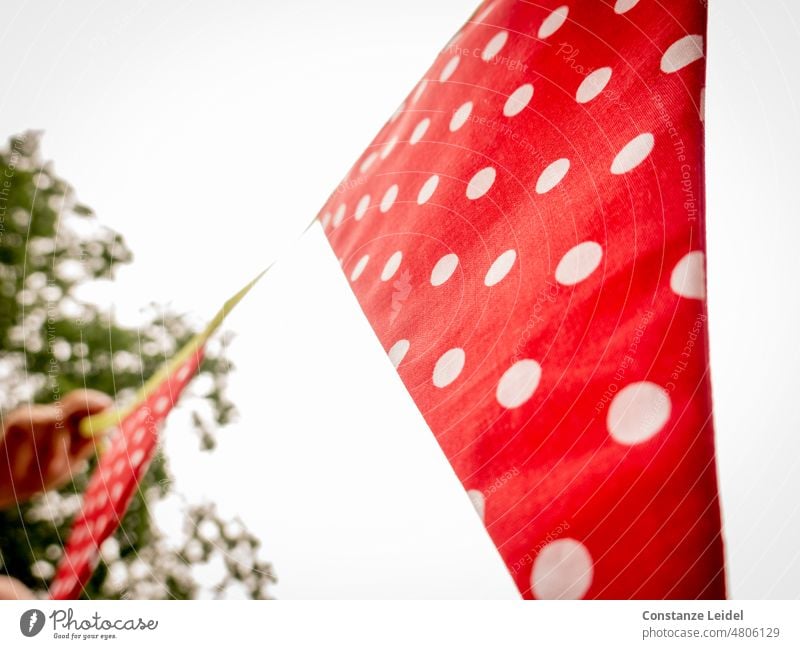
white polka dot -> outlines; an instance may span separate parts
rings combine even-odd
[[[409,142],[412,146],[421,140],[428,128],[430,124],[431,120],[429,118],[425,118],[419,122],[412,133]]]
[[[694,299],[704,299],[706,295],[705,284],[704,254],[701,250],[688,253],[677,263],[672,272],[670,282],[670,286],[673,292],[682,297]]]
[[[95,506],[97,509],[101,509],[105,506],[108,501],[108,495],[106,491],[102,490],[98,494],[95,501]]]
[[[474,104],[470,101],[468,101],[463,104],[454,112],[449,125],[449,131],[454,132],[461,128],[465,124],[471,113]]]
[[[326,212],[321,218],[321,224],[323,229],[327,229],[328,226],[330,222],[331,217],[331,213],[330,212]]]
[[[433,384],[439,388],[443,388],[449,385],[457,379],[463,369],[465,362],[465,353],[463,349],[459,348],[453,348],[443,354],[435,364],[433,375]]]
[[[384,145],[381,150],[380,155],[380,159],[385,159],[389,155],[396,145],[398,141],[398,135],[393,135]]]
[[[504,252],[492,263],[484,279],[485,285],[489,287],[494,286],[504,279],[514,265],[516,258],[516,251],[512,249]]]
[[[391,348],[388,353],[388,355],[394,367],[398,367],[406,355],[410,347],[410,342],[404,338],[396,342]]]
[[[143,461],[145,455],[143,449],[138,449],[132,453],[130,458],[131,466],[135,468]]]
[[[702,58],[703,58],[703,37],[700,35],[688,35],[678,40],[669,47],[664,54],[661,60],[661,70],[666,73],[672,73]]]
[[[578,89],[576,93],[576,101],[581,104],[586,103],[596,98],[605,88],[611,79],[612,71],[611,67],[602,67],[594,71],[585,77]]]
[[[426,88],[428,82],[427,79],[423,79],[418,85],[416,90],[411,100],[412,104],[417,102],[420,98]]]
[[[517,88],[507,99],[503,109],[503,114],[508,117],[513,117],[520,113],[528,104],[532,98],[534,93],[534,89],[533,85],[528,83]]]
[[[547,193],[560,183],[567,173],[570,167],[570,161],[564,157],[555,161],[545,168],[538,178],[535,191],[539,194]]]
[[[645,160],[651,152],[654,146],[654,136],[650,133],[644,133],[634,138],[623,147],[613,160],[611,167],[611,173],[618,175],[626,173],[632,170]]]
[[[558,30],[564,23],[566,21],[569,10],[568,6],[564,5],[553,11],[542,23],[538,31],[538,38],[542,39],[546,39]]]
[[[496,170],[492,167],[486,167],[477,172],[471,179],[468,184],[466,192],[467,198],[474,200],[483,196],[487,193],[492,186],[496,178]]]
[[[586,279],[596,270],[602,261],[603,253],[602,247],[598,243],[591,241],[586,241],[575,246],[564,255],[556,267],[555,276],[557,282],[566,286],[572,286]]]
[[[361,173],[366,172],[372,165],[378,157],[378,151],[373,151],[363,160],[361,165],[359,169]]]
[[[337,209],[334,214],[333,219],[333,226],[338,227],[342,222],[344,218],[346,211],[346,204],[341,204]]]
[[[365,194],[359,201],[357,205],[354,213],[354,217],[356,221],[361,220],[365,214],[369,206],[371,198],[369,194]]]
[[[538,362],[528,359],[516,362],[504,373],[497,386],[496,397],[500,405],[509,409],[517,408],[529,400],[539,385],[541,374],[541,368]]]
[[[508,37],[508,32],[504,31],[499,31],[487,44],[481,54],[481,58],[485,61],[489,61],[496,57],[507,41]]]
[[[352,272],[350,277],[351,281],[356,281],[360,277],[368,263],[369,259],[369,255],[365,255],[359,259]]]
[[[165,413],[169,410],[171,404],[170,397],[163,395],[157,399],[154,405],[154,410],[157,416],[163,415]]]
[[[135,420],[137,423],[141,423],[145,421],[148,417],[150,413],[148,408],[145,406],[140,409],[135,416]]]
[[[108,516],[102,513],[97,519],[94,526],[94,534],[97,536],[103,535],[102,534],[108,524]],[[90,555],[87,551],[87,560]]]
[[[392,278],[400,266],[403,256],[401,251],[395,251],[387,261],[381,274],[381,281],[387,281]]]
[[[490,3],[478,16],[474,18],[471,22],[480,23],[487,18],[494,8],[495,3]]]
[[[429,178],[425,182],[418,193],[417,202],[420,205],[426,203],[432,196],[439,184],[439,175],[434,175]]]
[[[585,546],[575,539],[563,538],[552,542],[545,546],[536,557],[532,573],[531,582],[534,595],[539,599],[582,599],[591,587],[594,571],[592,557]]]
[[[123,483],[117,482],[112,486],[110,494],[112,502],[118,502],[122,495],[123,491]]]
[[[139,445],[142,441],[147,431],[146,427],[141,427],[136,430],[133,437],[132,441],[134,445]]]
[[[383,197],[380,203],[379,209],[382,213],[386,213],[393,205],[398,195],[399,189],[398,185],[395,184],[388,188]]]
[[[448,80],[452,75],[455,71],[458,66],[460,61],[460,56],[456,55],[446,64],[441,73],[440,77],[440,81],[444,82]]]
[[[480,518],[483,521],[485,518],[485,499],[481,491],[473,489],[467,491],[467,494]]]
[[[445,283],[453,274],[458,266],[459,260],[458,255],[450,253],[444,256],[437,261],[432,271],[430,281],[433,286],[439,286]]]
[[[617,0],[615,5],[614,10],[617,14],[624,14],[638,4],[639,0]]]
[[[651,382],[644,381],[630,384],[620,390],[613,399],[607,415],[607,428],[612,438],[621,444],[632,445],[646,441],[659,432],[668,422],[671,412],[671,403],[668,393],[661,387]]]
[[[125,468],[127,463],[126,458],[120,457],[114,464],[112,471],[113,474],[118,476],[122,474]]]
[[[176,375],[177,382],[182,382],[187,379],[191,371],[191,366],[185,363],[181,368]]]

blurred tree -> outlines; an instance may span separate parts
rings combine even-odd
[[[25,401],[52,402],[74,388],[90,387],[124,400],[168,357],[195,333],[184,316],[164,312],[151,305],[145,324],[139,328],[121,327],[107,310],[79,297],[78,287],[94,280],[112,280],[117,266],[131,262],[131,254],[120,234],[100,225],[90,209],[76,200],[72,187],[56,175],[51,164],[41,162],[37,131],[14,136],[0,154],[0,408],[7,410]],[[259,541],[238,521],[222,521],[212,504],[184,504],[184,537],[177,542],[161,533],[152,519],[152,506],[173,492],[167,459],[158,453],[118,532],[102,546],[102,561],[84,592],[86,598],[194,598],[199,588],[192,568],[216,564],[218,581],[212,590],[222,596],[231,588],[251,598],[268,598],[268,585],[275,581],[271,566],[258,558]],[[57,494],[37,498],[16,509],[0,511],[0,572],[12,575],[34,590],[43,590],[54,573],[71,520],[77,512],[87,476],[83,474]],[[226,376],[230,368],[222,346],[210,346],[200,371],[210,389],[193,403],[192,422],[204,451],[214,447],[213,429],[230,421],[234,408],[225,395]]]

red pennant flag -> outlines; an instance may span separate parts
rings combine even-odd
[[[50,587],[51,599],[75,599],[91,576],[99,560],[101,545],[119,526],[140,482],[147,470],[157,447],[159,427],[177,402],[184,389],[198,370],[204,356],[205,343],[221,324],[227,315],[263,275],[264,271],[227,301],[205,329],[194,337],[144,384],[132,404],[120,410],[100,413],[81,421],[81,431],[88,435],[97,434],[115,426],[119,429],[112,436],[110,446],[101,457],[84,494],[82,508],[74,522],[62,558]]]
[[[101,457],[84,494],[82,510],[73,524],[63,556],[50,589],[52,599],[76,599],[97,565],[102,544],[119,526],[140,482],[147,470],[157,447],[159,426],[170,412],[185,387],[194,375],[203,357],[203,351],[201,347],[185,361],[152,392],[149,397],[122,419],[118,431],[111,439],[110,447]]]
[[[426,75],[380,132],[319,216],[362,308],[477,509],[524,598],[725,598],[724,564],[715,467],[706,338],[703,131],[705,4],[691,0],[660,3],[647,0],[548,0],[538,3],[497,0],[485,4],[440,54]]]

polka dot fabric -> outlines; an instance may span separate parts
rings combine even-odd
[[[165,419],[183,390],[195,373],[202,358],[201,351],[195,353],[170,376],[166,378],[150,396],[122,420],[117,433],[112,437],[109,448],[103,453],[84,493],[83,506],[72,527],[63,556],[49,590],[52,599],[76,599],[98,563],[101,544],[117,529],[156,450],[159,424]]]
[[[524,598],[725,598],[725,578],[714,452],[706,339],[703,132],[700,110],[704,79],[705,7],[696,1],[588,0],[525,2],[498,0],[484,4],[454,38],[373,141],[323,209],[319,218],[367,317],[466,490]]]

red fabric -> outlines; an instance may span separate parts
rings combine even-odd
[[[123,419],[117,433],[113,435],[108,449],[101,457],[84,494],[82,508],[73,525],[62,558],[50,587],[51,599],[77,599],[99,562],[102,543],[118,528],[141,480],[147,471],[157,446],[159,425],[168,415],[185,387],[194,375],[203,357],[203,349],[194,353],[170,375],[140,404]]]
[[[724,564],[714,456],[706,335],[702,94],[705,66],[702,55],[706,16],[704,3],[688,0],[670,2],[581,0],[528,2],[500,0],[484,5],[440,54],[427,74],[373,141],[320,213],[320,218],[367,317],[476,507],[524,597],[647,598],[725,598]]]

